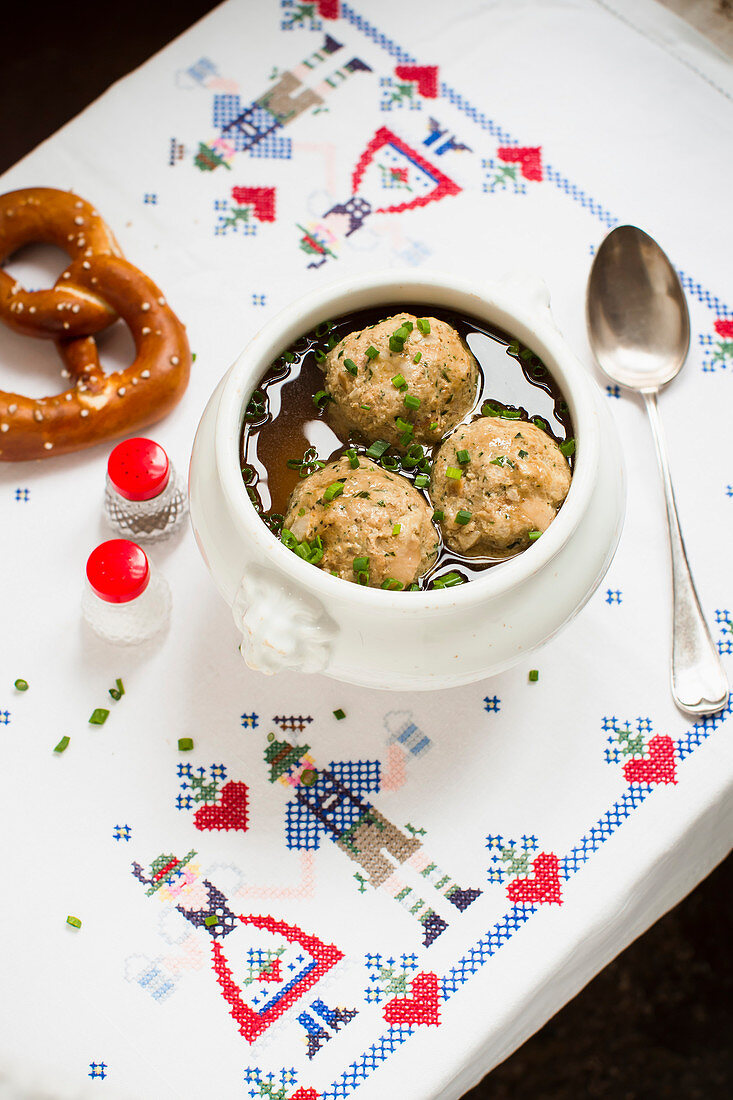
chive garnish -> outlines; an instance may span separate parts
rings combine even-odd
[[[439,426],[437,422],[432,422],[429,426],[429,431],[433,431],[437,430]]]
[[[204,923],[206,927],[213,927],[219,924],[219,918],[215,915],[209,915],[204,918]]]
[[[318,362],[322,362],[326,360],[327,356],[326,352],[321,349],[314,349],[314,356]]]
[[[283,353],[282,357],[287,363],[291,363],[295,361],[295,355],[292,351],[287,351]]]
[[[389,348],[391,352],[399,353],[403,351],[404,347],[404,339],[400,339],[395,333],[389,337]]]
[[[116,687],[109,689],[110,696],[117,701],[125,694],[125,691],[123,683],[121,679],[117,677],[116,682]]]
[[[382,582],[381,587],[383,589],[392,591],[397,590],[401,590],[404,588],[404,584],[393,578],[388,577]]]
[[[353,360],[349,359],[345,359],[343,364],[346,371],[355,376],[357,375],[357,368],[356,364]]]
[[[358,456],[356,452],[353,448],[348,448],[345,453],[349,461],[350,467],[353,469],[359,468],[360,464]]]
[[[335,710],[334,709],[333,713],[337,720],[343,720],[346,716],[344,709],[339,708]]]
[[[392,534],[395,535],[399,535],[401,531],[401,524],[396,522],[393,526],[392,530]]]
[[[409,587],[405,590],[408,591],[419,591],[420,587],[418,583],[413,583],[409,585]]]
[[[420,399],[416,396],[410,394],[406,394],[403,399],[404,405],[408,408],[414,410],[418,409],[420,405]]]
[[[390,444],[388,442],[381,440],[377,440],[366,450],[366,454],[371,458],[376,460],[382,457],[389,448]]]
[[[100,708],[96,708],[89,719],[89,724],[100,725],[104,724],[110,712],[108,709]]]
[[[559,448],[563,455],[567,457],[571,455],[575,452],[575,440],[576,439],[572,438],[562,443]]]
[[[466,464],[470,462],[470,455],[467,449],[462,449],[457,451],[456,456],[458,462],[462,465]]]
[[[424,318],[417,319],[417,326],[419,331],[424,335],[430,334],[431,328],[430,323],[428,319]]]
[[[333,482],[324,490],[323,498],[325,501],[330,502],[343,493],[344,484],[340,481]]]
[[[65,735],[62,738],[54,748],[54,752],[60,753],[64,752],[70,742],[70,737]]]
[[[528,532],[528,537],[530,541],[535,541],[541,536],[542,532],[538,530],[532,530]]]
[[[458,480],[462,477],[462,472],[459,468],[451,466],[447,466],[446,471],[446,476],[451,479]]]
[[[457,523],[460,525],[466,525],[470,521],[472,517],[472,513],[465,509],[460,509],[457,513],[455,518]]]
[[[15,680],[14,686],[17,691],[23,692],[28,690],[29,686],[28,682],[25,680],[20,678]]]
[[[530,682],[537,682],[539,678],[539,672],[536,668],[529,671],[529,676],[528,678]]]
[[[66,923],[73,927],[77,928],[77,929],[82,927],[82,921],[77,917],[72,915],[68,915],[66,919]]]
[[[361,556],[353,559],[353,571],[357,573],[367,572],[369,566],[369,556]]]
[[[325,320],[317,325],[314,330],[315,335],[320,338],[325,335],[330,331],[333,326],[332,322],[329,320]]]
[[[366,354],[367,358],[371,360],[376,359],[379,355],[379,351],[374,346],[370,346],[370,347],[366,349]]]
[[[454,571],[453,571],[438,577],[433,582],[432,586],[434,589],[452,587],[464,583],[464,578],[458,573]]]
[[[280,535],[280,541],[290,550],[307,562],[314,565],[319,563],[322,559],[324,554],[322,541],[320,537],[316,536],[311,544],[307,539],[299,541],[289,529],[283,528]]]
[[[420,361],[422,357],[422,353],[421,352],[417,352],[413,359],[413,364],[418,364]]]
[[[398,431],[401,431],[411,436],[414,431],[414,425],[408,422],[404,421],[400,416],[395,419],[395,423]]]
[[[394,386],[399,389],[407,388],[407,383],[403,375],[400,373],[392,377],[391,381]]]
[[[313,401],[316,407],[320,409],[324,406],[327,401],[333,401],[334,399],[324,390],[318,390],[313,397]]]
[[[442,522],[444,519],[444,511],[440,509],[435,509],[433,513],[433,519],[437,522]]]
[[[178,749],[181,751],[190,751],[193,749],[194,745],[193,739],[189,737],[178,738]]]
[[[520,449],[518,452],[518,457],[522,459],[528,457],[528,453],[526,450]]]
[[[362,404],[361,406],[360,404],[360,408],[367,411],[371,409],[371,405],[369,404]]]
[[[415,477],[414,482],[415,486],[419,488],[426,488],[430,483],[430,478],[424,474],[420,474]]]

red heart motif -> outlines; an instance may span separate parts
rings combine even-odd
[[[233,830],[246,831],[248,827],[247,785],[239,781],[231,781],[222,786],[220,800],[215,804],[201,806],[194,815],[194,823],[196,828],[202,831],[207,830]]]
[[[648,745],[649,755],[643,758],[629,759],[624,765],[623,770],[625,778],[629,783],[648,784],[673,784],[677,782],[675,775],[676,770],[674,741],[667,735],[658,735],[651,739]]]
[[[394,998],[384,1005],[384,1019],[391,1025],[429,1025],[436,1026],[440,1024],[438,1000],[439,989],[437,975],[431,972],[420,972],[412,981],[410,997]]]
[[[283,982],[280,958],[272,960],[258,976],[258,981],[266,981]]]
[[[402,64],[395,67],[395,75],[402,80],[416,83],[419,94],[425,98],[435,99],[438,95],[438,66],[423,66]]]
[[[541,147],[498,147],[497,152],[498,157],[506,163],[518,163],[521,167],[522,176],[526,179],[532,181],[542,181],[543,175],[541,156]]]
[[[521,878],[513,880],[507,887],[507,896],[514,904],[523,905],[531,905],[545,903],[562,904],[559,876],[559,861],[556,855],[549,853],[540,853],[533,862],[532,866],[534,873],[533,878]]]

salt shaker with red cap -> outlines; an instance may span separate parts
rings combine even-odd
[[[170,617],[171,597],[167,581],[153,566],[142,548],[134,542],[124,539],[113,539],[100,544],[89,556],[86,568],[86,583],[82,601],[82,614],[90,626],[102,639],[119,644],[134,644],[146,641],[166,626]]]
[[[179,528],[187,513],[187,498],[185,490],[179,483],[174,469],[163,447],[155,441],[140,436],[122,441],[112,451],[108,460],[105,500],[105,515],[112,528],[125,537],[138,541],[156,541],[166,538]]]

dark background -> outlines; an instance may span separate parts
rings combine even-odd
[[[728,859],[692,894],[619,957],[527,1043],[467,1096],[472,1100],[558,1100],[565,1098],[712,1100],[733,1097],[733,974],[730,961],[733,938],[733,861]],[[204,0],[185,0],[157,5],[136,0],[108,6],[83,1],[27,9],[32,25],[19,14],[3,26],[3,63],[0,67],[0,101],[2,112],[0,167],[3,171],[85,107],[115,81],[131,71],[214,6]]]

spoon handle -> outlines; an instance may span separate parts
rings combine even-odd
[[[679,522],[667,454],[665,437],[657,403],[657,391],[642,391],[651,424],[659,466],[663,482],[668,523],[671,556],[673,591],[673,639],[671,669],[671,685],[673,697],[681,710],[694,715],[716,713],[727,705],[729,693],[728,682],[717,651],[705,622],[689,567]]]

